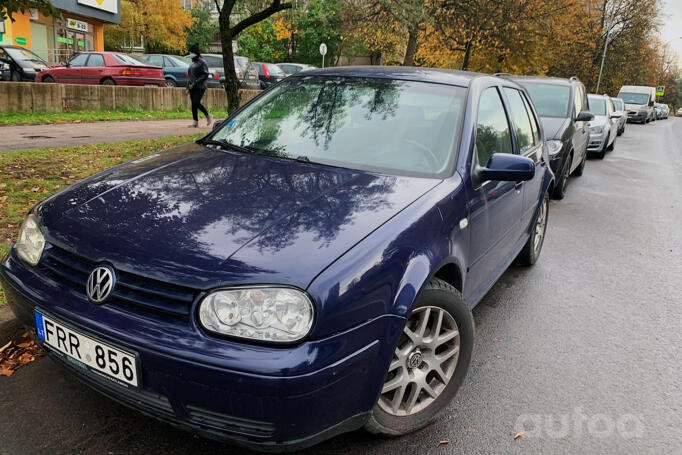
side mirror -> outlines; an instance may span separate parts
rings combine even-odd
[[[0,70],[4,70],[5,71],[10,69],[10,65],[8,63],[2,62],[0,64]]]
[[[66,61],[60,61],[60,66],[67,67],[69,67],[69,63]]]
[[[649,107],[653,107],[654,105],[654,101],[649,101],[648,105]]]
[[[212,131],[214,131],[219,128],[222,124],[223,120],[215,120],[212,127]]]
[[[594,119],[594,115],[588,111],[583,111],[579,112],[575,119],[575,121],[590,121]]]
[[[535,163],[529,158],[517,155],[502,153],[496,153],[491,156],[486,167],[479,167],[477,171],[480,182],[489,181],[523,181],[530,180],[534,177],[535,171]]]

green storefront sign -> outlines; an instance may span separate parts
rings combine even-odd
[[[68,44],[73,44],[73,39],[69,38],[62,37],[58,37],[57,40],[58,42]]]
[[[25,37],[15,37],[15,39],[14,40],[17,45],[21,45],[22,46],[26,45],[27,41]]]

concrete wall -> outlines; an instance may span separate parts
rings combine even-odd
[[[0,82],[0,112],[59,112],[85,110],[115,110],[123,108],[129,108],[147,111],[161,111],[174,110],[181,106],[189,111],[191,104],[184,88],[136,87],[40,83],[20,82]],[[207,89],[202,104],[213,110],[219,109],[227,110],[227,101],[224,89]],[[241,105],[258,94],[259,90],[240,90]]]

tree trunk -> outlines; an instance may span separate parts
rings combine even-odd
[[[228,113],[230,114],[238,108],[240,103],[239,88],[239,81],[236,75],[232,45],[232,35],[230,25],[222,23],[222,15],[219,19],[220,23],[220,30],[221,44],[223,52],[223,66],[225,78],[224,87],[226,94],[228,106]]]
[[[470,40],[466,42],[464,58],[463,59],[461,67],[461,70],[467,70],[469,63],[470,56],[471,50],[471,42]]]
[[[418,47],[418,27],[408,29],[408,39],[407,44],[406,51],[403,64],[405,66],[413,66],[415,57]]]

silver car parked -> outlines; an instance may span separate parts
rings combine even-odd
[[[617,136],[621,136],[625,132],[625,128],[627,123],[627,112],[625,108],[625,104],[623,100],[619,98],[613,98],[612,96],[611,100],[613,104],[615,109],[614,113],[621,116],[617,118]]]
[[[616,113],[616,110],[610,97],[606,95],[588,94],[589,111],[594,115],[594,119],[589,122],[590,136],[587,151],[596,155],[599,159],[603,159],[607,150],[614,150],[618,127],[618,119],[620,115]]]

